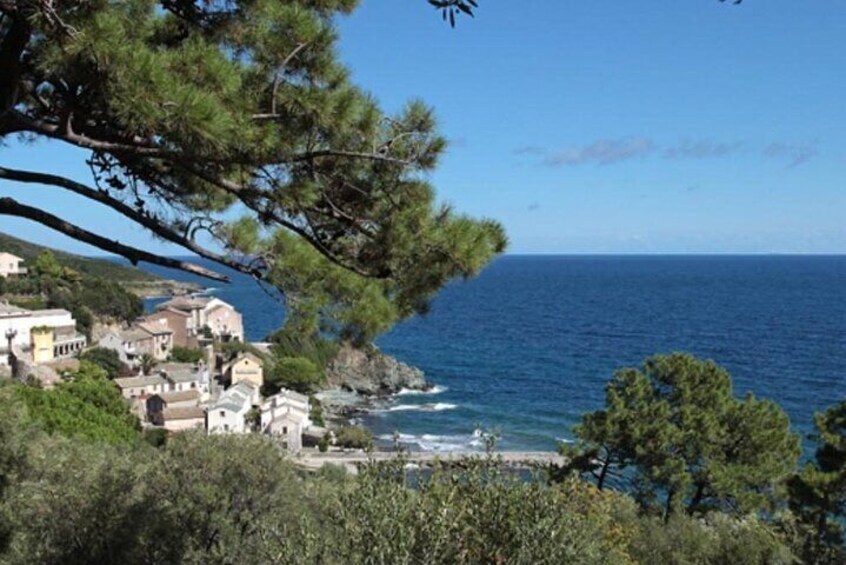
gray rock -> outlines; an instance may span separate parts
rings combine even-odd
[[[365,350],[344,345],[333,361],[327,366],[326,373],[329,387],[339,388],[370,396],[381,396],[394,394],[403,389],[426,390],[430,387],[423,372],[381,352],[372,346]]]

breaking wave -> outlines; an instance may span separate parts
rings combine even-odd
[[[428,395],[433,395],[440,394],[446,391],[447,387],[439,385],[436,385],[430,389],[426,390],[420,390],[403,388],[394,395],[396,396],[405,396]]]
[[[483,448],[483,442],[479,437],[473,434],[461,435],[440,435],[426,434],[418,435],[399,433],[396,439],[402,444],[408,447],[415,447],[422,451],[435,452],[478,451]],[[381,434],[377,439],[387,442],[393,442],[395,439],[393,434]]]

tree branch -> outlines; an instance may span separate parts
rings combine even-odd
[[[160,221],[137,210],[114,198],[104,191],[99,191],[69,179],[55,175],[11,169],[0,166],[0,179],[7,179],[18,182],[51,185],[66,189],[77,194],[96,201],[109,207],[153,232],[157,235],[169,241],[177,244],[205,258],[238,271],[253,276],[262,276],[255,269],[214,252],[201,246],[191,239],[178,233]]]
[[[183,271],[217,281],[229,282],[229,278],[225,276],[192,263],[157,255],[110,240],[88,231],[39,209],[24,205],[9,197],[1,197],[0,202],[0,215],[9,215],[26,218],[42,224],[79,241],[90,244],[101,249],[121,256],[127,259],[134,265],[141,261]]]

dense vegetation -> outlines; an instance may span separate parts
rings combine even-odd
[[[112,280],[85,275],[60,263],[52,251],[43,250],[28,267],[28,272],[22,276],[5,279],[0,291],[14,303],[22,306],[36,309],[45,308],[62,308],[71,312],[76,320],[78,329],[89,336],[95,320],[126,322],[133,320],[143,313],[143,303],[137,296],[128,291],[119,283]]]
[[[25,260],[24,267],[32,265],[43,251],[50,251],[61,266],[73,270],[82,276],[126,283],[146,283],[160,281],[158,277],[138,268],[124,265],[110,260],[85,257],[45,247],[22,240],[0,232],[0,251],[8,252],[20,257]]]
[[[231,437],[187,433],[168,439],[162,434],[139,434],[137,424],[102,370],[87,363],[52,392],[17,384],[0,387],[0,484],[0,562],[19,563],[391,563],[704,563],[843,563],[842,527],[846,458],[846,401],[817,416],[818,448],[816,459],[797,471],[789,435],[789,460],[774,477],[771,465],[748,459],[744,451],[722,452],[690,435],[691,451],[637,432],[636,460],[630,464],[632,485],[656,478],[689,476],[693,486],[705,469],[714,469],[714,481],[699,504],[667,507],[665,500],[655,508],[622,480],[599,486],[557,469],[538,469],[531,477],[509,472],[492,453],[463,461],[459,467],[436,467],[431,475],[408,474],[402,452],[393,461],[365,466],[358,477],[347,476],[340,468],[326,467],[315,475],[302,472],[270,440],[258,435]],[[680,354],[649,359],[642,369],[619,371],[609,385],[610,400],[634,387],[628,403],[610,403],[604,411],[610,419],[631,409],[638,394],[644,410],[667,413],[653,424],[672,441],[694,417],[708,441],[720,440],[723,432],[714,417],[725,412],[735,414],[731,434],[741,444],[760,419],[757,401],[727,399],[725,386],[706,389],[729,378],[714,364]],[[743,481],[722,483],[723,472],[743,462]],[[345,442],[370,441],[360,430],[351,427],[338,432]],[[778,410],[764,410],[776,423],[772,437],[784,435]],[[684,461],[670,466],[676,474],[664,472],[670,453]],[[663,497],[676,483],[649,486]],[[693,452],[713,459],[694,460]],[[588,423],[602,411],[584,416]],[[767,496],[747,496],[751,489]],[[697,404],[686,403],[694,392]]]
[[[84,202],[107,206],[122,218],[188,251],[255,277],[284,296],[290,321],[314,336],[320,330],[363,342],[403,317],[425,310],[432,295],[452,278],[473,276],[506,247],[507,240],[499,222],[473,219],[440,204],[428,179],[447,147],[432,110],[414,100],[394,114],[384,112],[374,97],[352,83],[337,55],[336,20],[356,8],[356,0],[288,0],[281,2],[186,2],[131,0],[115,3],[50,3],[16,0],[0,4],[0,142],[21,135],[73,148],[93,174],[87,184],[56,175],[48,160],[38,161],[40,171],[0,167],[2,180],[30,185],[39,194],[68,190]],[[0,214],[26,218],[135,262],[145,261],[217,279],[227,277],[192,263],[121,244],[113,239],[107,225],[78,226],[7,196],[0,199]]]

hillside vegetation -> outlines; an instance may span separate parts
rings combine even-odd
[[[4,251],[19,256],[25,260],[25,266],[30,267],[42,251],[49,249],[53,254],[60,265],[73,269],[83,275],[107,279],[118,282],[135,283],[147,283],[161,281],[161,278],[135,267],[123,265],[107,259],[98,259],[80,256],[31,243],[0,232],[0,252]]]

